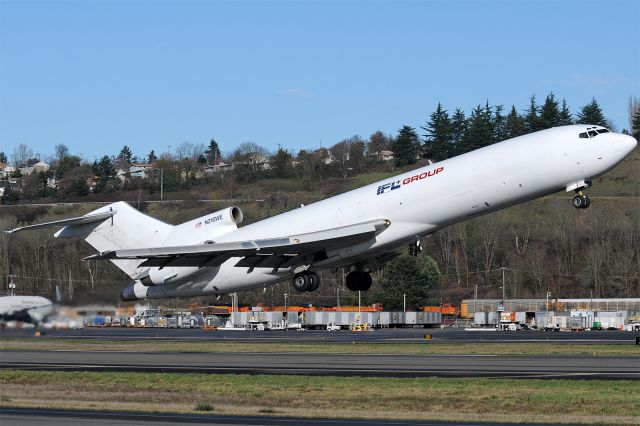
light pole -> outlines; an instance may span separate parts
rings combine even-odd
[[[338,309],[340,306],[340,292],[345,290],[343,289],[345,288],[339,287],[336,288],[337,304]]]
[[[9,293],[10,296],[15,296],[15,294],[16,284],[12,281],[12,277],[10,275],[9,279],[10,281],[8,285]]]
[[[505,294],[505,268],[503,267],[501,268],[502,272],[502,296],[503,304],[504,306]]]

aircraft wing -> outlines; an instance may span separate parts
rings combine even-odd
[[[276,269],[303,263],[328,250],[346,247],[366,242],[388,227],[389,221],[381,219],[352,225],[303,234],[285,236],[277,238],[181,246],[131,249],[108,251],[87,257],[83,260],[122,259],[146,259],[140,266],[145,267],[191,266],[195,267],[218,266],[228,259],[234,257],[243,258],[235,265],[245,267],[268,267]]]

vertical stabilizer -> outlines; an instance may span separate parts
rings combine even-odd
[[[160,246],[169,234],[173,226],[145,214],[135,209],[126,202],[117,202],[88,213],[88,215],[110,212],[116,212],[112,216],[102,221],[92,223],[67,225],[54,235],[59,238],[80,237],[97,250],[101,252],[112,250],[152,247]],[[114,264],[133,279],[143,271],[137,267],[143,261],[139,260],[111,260]]]

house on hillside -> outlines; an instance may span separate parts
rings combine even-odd
[[[29,162],[20,168],[20,172],[24,175],[29,175],[33,173],[45,172],[49,170],[51,166],[47,163],[42,161],[33,162],[33,163]]]
[[[232,170],[234,167],[233,163],[228,164],[221,161],[214,165],[207,164],[203,166],[203,170],[205,174],[211,174],[217,172],[221,172],[229,170]]]
[[[393,161],[395,157],[394,156],[394,152],[389,150],[381,150],[372,153],[368,155],[369,157],[378,161]]]
[[[127,179],[127,173],[126,171],[122,169],[118,169],[115,176],[120,182],[124,183]]]
[[[140,163],[134,163],[130,166],[129,170],[131,177],[135,177],[145,179],[149,177],[151,173],[154,168],[154,164]]]
[[[325,148],[318,148],[320,149],[314,151],[315,156],[323,163],[328,165],[332,163],[336,160],[331,152],[331,151]]]
[[[267,170],[271,168],[270,161],[269,157],[260,153],[254,152],[248,154],[246,164],[258,166],[264,170]]]

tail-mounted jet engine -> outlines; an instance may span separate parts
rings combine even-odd
[[[203,244],[213,244],[215,238],[237,229],[237,225],[243,221],[243,214],[240,208],[233,206],[189,221],[174,227],[163,244],[167,246],[176,245]],[[172,266],[170,263],[164,266],[153,266],[137,278],[142,286],[154,286],[184,282],[198,274],[203,269],[199,267],[187,266]]]

